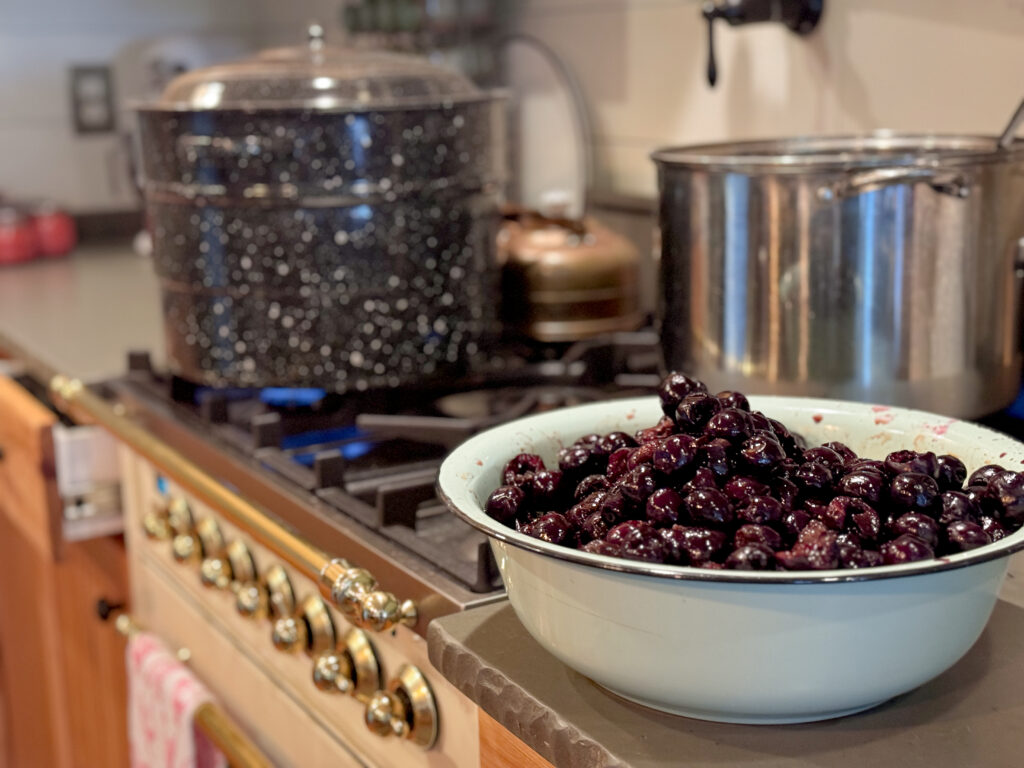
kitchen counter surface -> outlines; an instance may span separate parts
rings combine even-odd
[[[976,766],[1016,768],[1022,764],[1024,708],[1024,608],[1002,598],[981,638],[964,658],[940,677],[871,711],[833,721],[785,726],[748,726],[713,723],[669,715],[635,705],[604,691],[548,654],[527,633],[506,601],[440,618],[430,624],[428,639],[431,662],[442,674],[498,722],[558,768],[628,766],[632,768],[738,766],[762,768],[862,768],[870,765],[933,768]],[[1012,574],[1001,596],[1020,601],[1020,588]]]
[[[162,365],[164,359],[162,321],[158,284],[149,260],[138,255],[127,245],[81,247],[69,257],[55,260],[42,260],[0,268],[0,350],[11,352],[19,348],[35,360],[60,372],[91,382],[122,375],[126,370],[126,355],[129,350],[150,350],[155,365]]]

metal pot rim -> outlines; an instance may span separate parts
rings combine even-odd
[[[828,136],[810,136],[714,143],[661,148],[651,153],[651,158],[658,166],[707,170],[760,171],[788,173],[887,167],[929,166],[940,165],[944,167],[1003,162],[1009,159],[1024,159],[1024,140],[1018,139],[1006,150],[998,150],[996,137],[966,134],[904,133],[884,130],[863,134]]]
[[[330,96],[309,100],[286,101],[269,105],[256,102],[236,102],[224,107],[201,108],[187,102],[169,103],[136,100],[128,102],[127,109],[138,114],[193,114],[216,113],[264,114],[277,113],[355,114],[379,112],[396,112],[429,109],[443,109],[465,104],[508,101],[509,95],[508,89],[491,89],[479,93],[449,96],[432,99],[415,99],[368,102],[364,105],[355,105],[350,102]]]

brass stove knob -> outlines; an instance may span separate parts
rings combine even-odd
[[[176,535],[172,543],[172,552],[174,557],[178,562],[185,563],[198,561],[204,558],[212,558],[219,557],[224,548],[223,539],[217,522],[211,518],[202,518],[195,527],[194,532],[180,533]]]
[[[319,596],[309,595],[301,605],[298,615],[280,618],[273,624],[272,641],[278,650],[293,652],[301,648],[314,657],[333,649],[336,643],[336,635],[334,625],[325,602]]]
[[[259,582],[254,581],[242,584],[237,592],[236,607],[239,613],[247,618],[260,619],[269,616],[273,618],[283,618],[295,614],[295,597],[288,575],[281,565],[275,564],[269,568]]]
[[[148,538],[155,540],[166,540],[171,537],[172,532],[165,515],[161,515],[158,511],[151,511],[144,515],[142,521],[142,527],[145,534]]]
[[[202,582],[205,586],[225,589],[233,585],[254,583],[256,576],[256,569],[252,556],[247,547],[242,541],[236,539],[229,543],[225,549],[223,557],[209,557],[203,560],[200,569],[200,574]]]
[[[142,529],[147,537],[156,540],[165,540],[171,538],[172,532],[168,519],[169,513],[169,501],[166,496],[162,495],[154,501],[150,511],[144,514],[142,521]]]
[[[426,749],[433,747],[438,735],[438,716],[435,699],[427,681],[420,671],[413,665],[404,665],[398,670],[398,675],[389,685],[387,690],[377,690],[366,703],[365,721],[370,730],[381,736],[395,735],[409,740]]]
[[[382,687],[379,661],[366,633],[359,629],[352,627],[345,635],[337,649],[329,651],[316,658],[313,671],[313,683],[319,690],[334,693],[350,693],[362,701],[366,701]]]
[[[293,653],[307,645],[308,629],[301,617],[285,617],[274,622],[272,633],[272,641],[276,649],[284,652]]]
[[[194,517],[191,509],[186,499],[180,496],[175,496],[169,503],[167,509],[167,521],[172,531],[176,534],[184,534],[191,533],[196,528]]]
[[[313,681],[317,689],[325,692],[346,694],[352,691],[354,686],[354,672],[350,661],[345,653],[328,652],[316,658],[313,670]]]
[[[174,559],[180,563],[187,563],[197,561],[201,554],[199,540],[194,534],[177,534],[172,541],[172,552]]]
[[[232,578],[230,567],[224,559],[218,558],[205,558],[200,565],[200,577],[203,585],[212,588],[225,589],[230,585]]]
[[[236,609],[242,616],[252,619],[259,619],[268,616],[268,601],[265,587],[255,582],[248,582],[240,585],[236,595]]]

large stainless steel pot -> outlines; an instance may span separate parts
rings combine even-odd
[[[168,358],[175,372],[196,382],[238,386],[321,386],[335,391],[404,384],[463,370],[496,329],[499,274],[495,256],[498,192],[503,173],[503,110],[499,95],[481,92],[465,78],[414,57],[330,49],[314,33],[310,45],[267,52],[253,59],[189,73],[172,81],[159,102],[139,108],[141,155],[147,210],[154,237],[154,262],[162,285]]]
[[[763,393],[824,396],[909,406],[959,417],[974,417],[997,410],[1012,401],[1021,384],[1021,240],[1024,235],[1024,141],[1000,151],[992,137],[879,134],[859,137],[811,138],[671,148],[653,154],[659,172],[662,251],[661,339],[667,367],[690,372],[715,387]]]

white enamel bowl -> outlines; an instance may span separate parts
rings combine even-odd
[[[941,559],[868,569],[807,572],[756,572],[712,571],[611,558],[546,543],[500,525],[482,511],[506,461],[520,452],[538,453],[552,466],[558,450],[587,432],[632,431],[655,423],[661,414],[654,397],[604,402],[532,416],[484,432],[463,443],[444,461],[439,478],[440,493],[454,512],[489,535],[511,604],[523,625],[544,648],[572,668],[619,695],[657,709],[703,719],[743,723],[789,723],[832,718],[869,708],[920,685],[952,666],[976,642],[990,615],[1007,568],[1007,554],[1024,547],[1024,529],[993,545]],[[838,439],[865,457],[880,458],[899,447],[955,454],[972,470],[996,462],[1010,469],[1024,469],[1024,445],[982,427],[918,411],[805,398],[751,397],[752,406],[802,434],[812,444]]]

